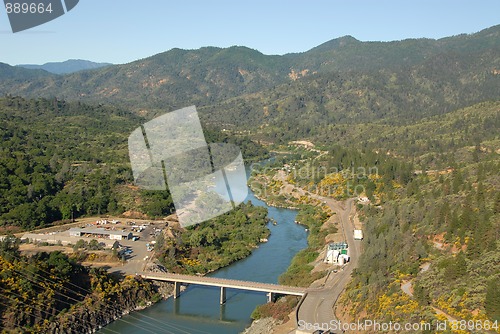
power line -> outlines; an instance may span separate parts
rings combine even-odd
[[[152,333],[156,333],[136,324],[131,323],[124,320],[122,320],[129,324]],[[68,306],[72,306],[74,305],[66,301],[60,300],[59,301],[68,305]],[[23,298],[22,296],[10,290],[9,291],[9,292],[21,298]],[[36,283],[35,284],[43,288],[40,284]],[[72,298],[62,294],[61,295],[66,297],[68,298]],[[27,305],[27,304],[23,302],[22,303],[26,305]],[[2,289],[5,291],[5,290],[3,287]],[[80,301],[76,301],[79,303],[80,303]],[[49,313],[45,312],[43,312],[47,314]],[[111,315],[110,313],[107,315]],[[32,306],[30,305],[28,305],[28,306]],[[27,278],[26,275],[25,277]],[[76,300],[75,298],[74,300]]]
[[[10,297],[6,296],[7,298],[16,303],[20,303],[32,308],[51,317],[52,315],[46,311],[39,308],[35,307],[20,300],[14,300]],[[0,301],[0,304],[7,308],[12,307]],[[25,312],[29,314],[34,318],[37,318],[37,315],[36,315],[31,312]],[[23,297],[16,293],[15,292],[9,291],[10,293],[19,297],[21,298]],[[83,329],[88,329],[79,323],[75,323]],[[106,329],[114,333],[121,334],[118,332],[114,331],[110,329]]]
[[[174,330],[179,331],[183,333],[190,334],[194,332],[205,333],[209,334],[209,332],[204,331],[180,325],[174,325],[162,322],[154,318],[144,315],[140,315],[163,326],[166,326]],[[127,314],[132,318],[136,320],[146,324],[154,327],[162,331],[166,331],[168,333],[172,333],[167,330],[156,325],[150,323],[138,318],[131,314]],[[79,286],[71,282],[64,282],[61,278],[57,277],[63,284],[66,283],[78,289],[87,292],[90,296],[93,292],[89,290]],[[29,271],[33,274],[45,280],[54,284],[58,284],[54,280],[50,279],[39,274],[31,271]],[[66,289],[75,294],[84,298],[88,297],[75,290],[66,287]],[[56,292],[60,295],[80,303],[81,301],[69,296],[59,292]],[[27,278],[28,280],[41,287],[37,282],[33,282],[30,278],[24,275],[25,274],[14,269],[14,271]],[[25,263],[25,259],[16,255],[12,255],[19,260]],[[38,270],[48,275],[52,274],[39,267]],[[120,311],[120,309],[109,304],[108,307],[115,310]],[[67,304],[68,305],[73,305],[65,301],[59,300],[59,301]],[[119,320],[134,325],[122,319]],[[182,330],[184,329],[189,331]],[[108,313],[110,315],[112,314]]]
[[[43,289],[44,287],[23,273],[15,269],[11,269],[14,271],[36,285]],[[77,303],[81,303],[81,301],[56,290],[55,293],[70,300],[75,301]],[[144,327],[129,322],[122,319],[122,320],[129,324],[137,327],[151,333],[156,333]],[[40,277],[45,280],[54,284],[58,284],[50,279],[33,272],[31,273]],[[156,328],[162,331],[165,329],[153,325],[143,320],[137,319],[137,320],[147,324]],[[71,289],[67,289],[70,291],[85,298],[88,297],[78,292]],[[74,305],[73,304],[63,300],[59,299],[60,302],[70,306]],[[112,315],[110,312],[104,314]],[[120,311],[116,307],[115,310]],[[169,330],[165,332],[170,333]]]

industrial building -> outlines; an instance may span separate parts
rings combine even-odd
[[[22,236],[21,240],[25,242],[36,243],[34,242],[46,243],[55,245],[59,244],[65,246],[71,245],[75,245],[82,238],[75,236],[66,236],[59,234],[55,233],[47,234],[41,234],[27,233]],[[118,247],[119,243],[117,240],[109,239],[99,239],[98,242],[105,248],[109,249]]]
[[[111,230],[107,230],[103,228],[71,228],[69,231],[69,235],[75,237],[84,237],[103,238],[107,238],[113,240],[130,240],[133,236],[132,232],[120,231]]]
[[[345,242],[338,242],[334,243],[331,243],[328,245],[324,262],[326,263],[342,265],[349,261],[349,255],[348,244]]]

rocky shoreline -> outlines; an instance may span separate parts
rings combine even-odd
[[[130,288],[116,295],[113,301],[94,300],[89,307],[87,301],[77,306],[67,313],[58,316],[56,320],[45,324],[39,333],[64,334],[94,333],[102,328],[126,315],[142,310],[153,305],[163,299],[166,299],[172,296],[173,288],[172,284],[161,282],[150,283],[139,280],[137,287]]]
[[[142,310],[153,305],[162,299],[157,297],[160,291],[171,291],[167,296],[161,293],[163,298],[167,298],[171,296],[173,288],[166,286],[171,284],[162,283],[159,285],[154,284],[154,288],[149,291],[136,290],[132,291],[126,291],[112,304],[100,301],[98,307],[93,306],[89,308],[84,305],[77,307],[71,312],[64,315],[47,326],[45,333],[61,334],[94,333],[118,319],[133,312]]]
[[[283,322],[279,320],[270,317],[266,318],[263,318],[253,321],[250,327],[246,328],[244,332],[241,333],[243,334],[272,334],[273,332],[273,328],[282,324]]]
[[[300,209],[294,206],[288,206],[285,204],[280,204],[273,202],[272,202],[267,198],[264,197],[257,194],[257,190],[253,188],[252,187],[250,183],[250,188],[254,193],[254,197],[266,203],[266,205],[274,207],[279,208],[294,210],[296,210]]]

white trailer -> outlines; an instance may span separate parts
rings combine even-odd
[[[354,230],[354,240],[363,240],[363,231],[361,230]]]

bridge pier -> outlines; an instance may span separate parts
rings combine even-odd
[[[226,300],[226,289],[225,287],[221,287],[220,290],[220,305],[221,305],[225,304]]]
[[[179,315],[180,313],[180,299],[174,299],[174,308],[173,306],[174,311],[174,315]]]
[[[174,282],[174,294],[173,292],[174,299],[177,299],[179,297],[180,293],[180,289],[181,283],[179,282]]]
[[[222,321],[226,321],[225,316],[226,309],[226,305],[225,304],[220,306],[219,320]]]
[[[269,292],[267,294],[267,301],[268,303],[273,302],[274,302],[275,298],[275,293]]]

